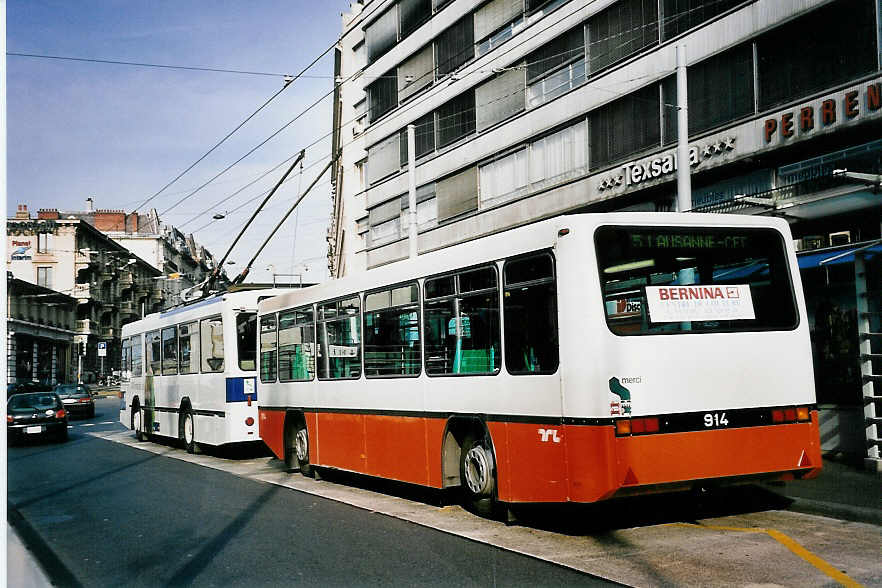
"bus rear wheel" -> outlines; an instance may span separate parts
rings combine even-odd
[[[132,409],[132,428],[134,429],[137,440],[142,442],[148,440],[148,436],[144,428],[144,416],[139,404],[135,403]]]
[[[298,462],[300,471],[304,476],[313,477],[313,470],[309,460],[309,446],[308,431],[306,425],[302,424],[297,429],[294,439],[293,450],[294,456]]]
[[[191,410],[188,408],[183,411],[180,429],[180,436],[182,444],[188,453],[193,454],[197,453],[197,445],[195,441],[195,426],[193,414]]]
[[[494,497],[496,489],[496,471],[491,442],[485,437],[480,438],[468,435],[463,442],[460,457],[460,476],[464,498],[464,507],[484,517],[493,517],[495,510]]]

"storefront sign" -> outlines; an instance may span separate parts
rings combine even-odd
[[[823,98],[820,102],[814,101],[791,111],[784,112],[779,117],[766,119],[762,127],[764,143],[769,144],[776,138],[784,140],[800,135],[807,135],[819,129],[830,128],[842,122],[857,119],[866,114],[882,109],[882,82],[870,83],[860,89],[852,89]]]
[[[621,174],[610,176],[599,182],[598,190],[602,191],[622,186],[630,187],[638,185],[647,181],[662,178],[676,172],[677,168],[677,160],[675,150],[651,159],[633,161],[623,165]],[[690,167],[695,168],[706,160],[735,150],[736,137],[732,136],[702,145],[690,146],[689,151]]]
[[[654,323],[751,319],[755,318],[754,309],[749,285],[739,284],[737,285],[699,285],[677,286],[646,286],[646,293],[650,319]]]
[[[42,220],[20,221],[11,220],[7,224],[7,234],[12,235],[26,235],[42,233],[49,233],[56,234],[57,228],[57,223],[52,220]]]

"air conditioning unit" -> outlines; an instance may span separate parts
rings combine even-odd
[[[850,231],[839,231],[841,232],[829,233],[829,240],[830,246],[834,246],[846,245],[852,242],[851,233]]]

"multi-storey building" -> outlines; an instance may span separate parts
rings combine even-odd
[[[74,297],[22,280],[13,278],[11,273],[7,271],[7,384],[37,381],[49,385],[76,381],[76,359],[74,353],[74,344],[77,301]]]
[[[103,365],[105,374],[118,367],[120,349],[120,329],[123,324],[138,319],[145,313],[161,310],[166,299],[161,272],[86,222],[76,218],[61,218],[57,211],[41,211],[37,219],[31,218],[26,205],[19,205],[16,217],[7,220],[7,269],[16,278],[63,293],[76,299],[75,343],[84,345],[85,354],[83,367],[87,381],[97,378]],[[102,360],[98,353],[98,342],[106,343],[106,355]]]
[[[780,215],[790,220],[800,248],[844,246],[880,238],[879,176],[859,180],[833,170],[879,174],[882,155],[882,29],[880,0],[454,0],[370,0],[354,4],[344,19],[335,62],[334,152],[340,154],[334,172],[334,212],[328,236],[331,276],[343,276],[407,257],[408,178],[406,126],[415,125],[418,244],[421,253],[564,213],[622,210],[674,210],[676,200],[676,47],[685,44],[688,86],[687,105],[693,210]],[[856,275],[852,264],[818,267],[824,256],[804,258],[809,314],[814,317],[816,359],[832,353],[850,365],[859,363],[855,292]],[[864,449],[862,378],[818,373],[818,397],[829,420],[823,424],[826,448]]]

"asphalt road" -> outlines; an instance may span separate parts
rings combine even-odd
[[[99,399],[95,418],[73,422],[68,443],[31,444],[9,447],[8,480],[9,518],[55,584],[84,586],[229,585],[257,586],[302,583],[333,585],[513,585],[609,584],[589,574],[353,506],[176,459],[165,459],[164,454],[183,453],[171,446],[153,445],[149,452],[94,436],[123,429],[117,421],[118,399]]]

